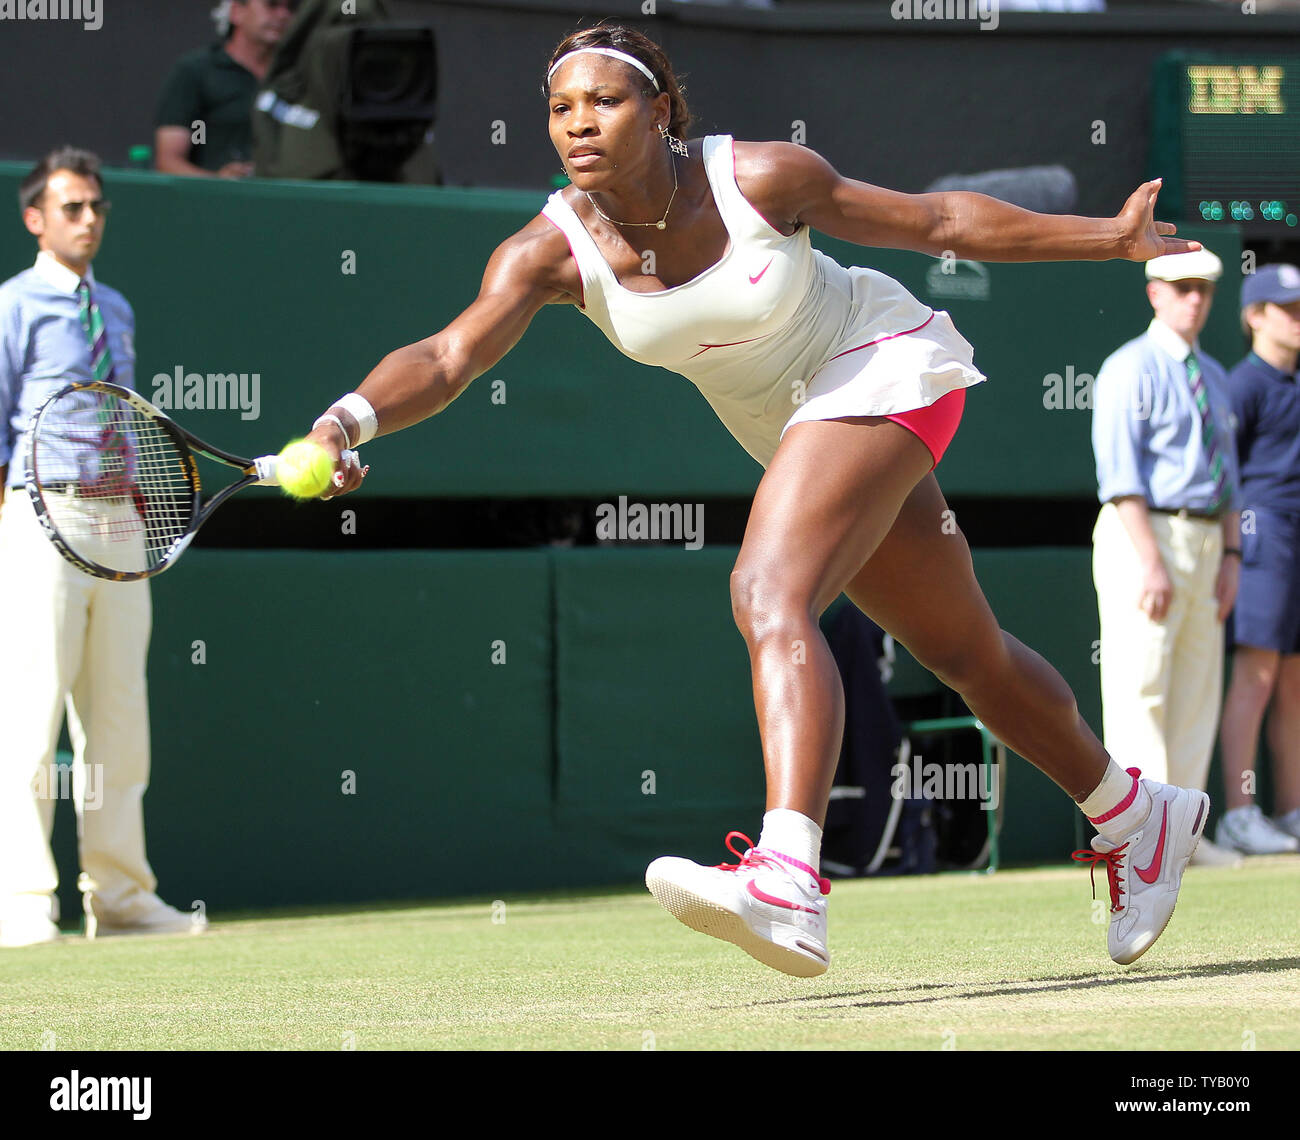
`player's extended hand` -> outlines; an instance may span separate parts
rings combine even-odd
[[[334,465],[333,486],[319,497],[324,500],[348,493],[360,486],[369,469],[369,465],[362,465],[358,456],[349,461],[343,458],[343,450],[340,445],[340,431],[331,424],[323,424],[318,428],[313,430],[306,439],[321,446],[329,455]]]
[[[1155,221],[1153,215],[1155,204],[1162,182],[1160,178],[1141,185],[1130,197],[1117,218],[1122,228],[1123,256],[1129,260],[1143,262],[1158,256],[1196,251],[1202,248],[1202,243],[1166,236],[1176,234],[1176,227],[1173,223]]]

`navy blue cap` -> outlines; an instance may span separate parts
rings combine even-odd
[[[1255,303],[1270,302],[1283,305],[1300,300],[1300,269],[1291,264],[1270,264],[1259,269],[1253,274],[1247,275],[1243,283],[1241,293],[1241,308]]]

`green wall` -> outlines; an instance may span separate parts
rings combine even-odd
[[[737,550],[623,549],[507,552],[267,553],[196,551],[154,583],[155,627],[149,666],[154,775],[146,801],[150,853],[164,896],[183,905],[202,898],[212,911],[247,906],[482,894],[639,880],[651,858],[673,852],[716,863],[728,829],[756,834],[763,808],[763,776],[745,646],[731,619],[727,581]],[[1096,671],[1090,662],[1097,621],[1086,556],[1077,550],[977,551],[977,572],[1004,627],[1044,654],[1069,680],[1090,723],[1099,725]],[[1011,757],[1007,774],[1004,860],[1061,862],[1075,843],[1075,813],[1065,795],[1022,759]],[[58,845],[66,910],[75,914],[71,819],[64,804]],[[936,692],[936,682],[901,654],[895,693]]]
[[[462,894],[638,880],[648,859],[671,851],[714,862],[727,829],[759,826],[763,779],[743,642],[731,623],[727,578],[736,550],[712,545],[700,551],[622,548],[496,552],[194,552],[155,585],[156,624],[150,666],[155,773],[147,804],[151,853],[167,897],[221,907]],[[237,410],[185,410],[179,421],[216,443],[252,454],[276,448],[390,349],[436,330],[471,300],[490,249],[537,211],[540,194],[283,183],[224,184],[113,171],[107,186],[117,206],[96,272],[126,293],[138,315],[139,389],[150,394],[156,372],[257,372],[262,378],[260,416],[244,421]],[[366,496],[747,495],[760,474],[685,380],[627,362],[575,311],[544,311],[519,346],[438,422],[370,446]],[[968,402],[967,421],[941,472],[948,495],[1090,497],[1094,491],[1087,408],[1046,409],[1044,376],[1095,372],[1105,354],[1146,327],[1141,268],[1126,264],[965,266],[956,277],[988,298],[933,296],[947,285],[932,258],[860,249],[852,256],[896,275],[926,301],[949,309],[993,381]],[[1099,725],[1096,673],[1090,659],[1097,619],[1085,550],[976,551],[976,565],[1002,624],[1061,668],[1093,726]],[[1061,860],[1074,840],[1074,809],[1046,778],[1018,760],[1009,774],[1004,858]],[[1204,341],[1229,364],[1237,349],[1232,305],[1220,304]],[[31,242],[16,223],[0,231],[0,265],[15,273],[31,261]],[[898,691],[932,690],[934,681],[902,666]],[[0,165],[0,190],[14,191],[22,168]],[[69,895],[70,836],[64,825],[60,853]],[[491,402],[491,380],[505,380],[506,403]],[[356,275],[340,273],[344,251],[356,253]],[[1238,250],[1217,249],[1231,267]]]
[[[237,453],[275,452],[340,394],[355,387],[386,352],[438,331],[474,299],[485,262],[496,245],[538,213],[545,195],[520,192],[279,182],[229,183],[112,171],[106,188],[116,204],[95,272],[131,300],[137,316],[137,388],[149,397],[157,375],[237,373],[261,376],[259,417],[245,421],[238,410],[184,410],[176,417],[190,430]],[[761,470],[722,429],[698,392],[679,376],[635,364],[618,354],[574,307],[544,309],[516,349],[468,389],[442,419],[370,446],[366,454],[374,469],[361,494],[381,496],[499,496],[617,494],[748,494]],[[1045,408],[1045,376],[1094,375],[1107,353],[1144,330],[1150,318],[1140,266],[1129,263],[991,264],[945,276],[936,260],[918,255],[857,247],[818,238],[818,244],[846,263],[866,264],[895,276],[927,303],[949,310],[991,382],[969,399],[965,423],[943,466],[944,487],[950,495],[1091,496],[1095,491],[1087,408]],[[1229,366],[1242,353],[1235,316],[1237,238],[1213,234],[1230,275],[1202,341]],[[16,218],[0,231],[0,274],[10,275],[30,264],[34,245]],[[15,192],[24,167],[0,163],[0,195]],[[954,285],[987,293],[986,299],[945,296]],[[355,274],[343,273],[346,252],[355,254]]]

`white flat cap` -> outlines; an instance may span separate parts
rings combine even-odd
[[[1219,257],[1204,248],[1198,251],[1160,256],[1145,262],[1145,273],[1147,278],[1170,282],[1188,279],[1202,279],[1216,282],[1223,273],[1223,265]]]

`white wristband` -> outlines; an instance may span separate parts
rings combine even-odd
[[[340,431],[343,437],[343,448],[346,449],[350,447],[350,439],[349,434],[339,417],[328,413],[319,417],[313,424],[313,431],[324,423],[333,423]]]
[[[373,408],[367,400],[354,391],[338,399],[333,406],[344,409],[355,418],[359,426],[360,436],[351,446],[359,447],[375,437],[378,427],[377,416]]]

